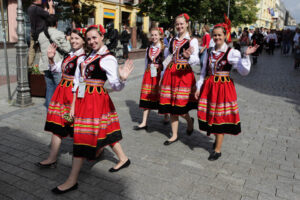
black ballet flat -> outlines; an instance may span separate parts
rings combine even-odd
[[[142,130],[148,130],[148,126],[141,127],[137,126],[135,126],[134,125],[133,130],[137,131]]]
[[[218,153],[214,151],[215,152],[212,152],[208,158],[209,161],[214,161],[221,157],[221,153],[222,152]]]
[[[39,162],[34,164],[36,165],[36,166],[40,168],[56,168],[57,164],[57,162],[55,162],[48,164],[42,164]]]
[[[178,141],[178,137],[176,140],[172,141],[166,140],[163,144],[167,146]]]
[[[70,188],[65,190],[61,190],[57,187],[51,190],[53,193],[58,195],[66,193],[74,190],[78,189],[78,183],[75,184],[75,185]]]
[[[128,167],[131,163],[129,159],[122,165],[122,166],[117,169],[111,168],[110,167],[109,172],[113,172],[111,173],[116,172],[124,168]]]
[[[194,129],[195,128],[191,129],[193,130],[187,130],[186,132],[188,136],[191,136],[192,132],[193,134]],[[194,122],[194,118],[191,118],[193,126],[194,127]]]

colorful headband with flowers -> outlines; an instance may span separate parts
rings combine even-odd
[[[76,30],[79,32],[79,36],[83,38],[84,38],[86,32],[86,28],[77,28],[74,30]]]
[[[100,24],[98,25],[92,25],[88,27],[88,29],[91,28],[96,28],[101,35],[103,35],[107,32],[106,31],[102,25]]]
[[[213,27],[215,28],[219,27],[223,27],[225,29],[226,33],[225,36],[227,34],[228,30],[228,25],[224,23],[220,23],[218,24],[217,24]]]

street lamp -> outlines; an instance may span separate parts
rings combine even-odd
[[[24,20],[22,6],[22,1],[18,0],[17,13],[17,29],[18,41],[16,45],[16,55],[17,77],[17,97],[15,105],[20,107],[24,107],[32,104],[32,100],[30,94],[30,90],[28,82],[28,70],[26,62],[27,60],[27,46],[25,42]]]
[[[227,16],[229,20],[230,10],[230,0],[228,0],[228,5]]]

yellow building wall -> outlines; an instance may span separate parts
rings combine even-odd
[[[115,3],[102,1],[100,0],[81,0],[81,2],[85,2],[85,3],[94,5],[96,7],[95,12],[95,24],[102,24],[103,26],[104,20],[104,9],[106,9],[115,10],[114,27],[116,29],[120,32],[120,28],[122,21],[122,20],[119,13],[126,12],[130,13],[130,27],[132,27],[136,26],[137,14],[139,12],[139,8],[126,6],[122,4],[120,5]],[[150,31],[148,30],[149,24],[149,17],[145,16],[147,17],[143,17],[143,31],[147,33]]]

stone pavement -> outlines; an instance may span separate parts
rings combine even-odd
[[[213,141],[213,137],[207,137],[204,132],[199,132],[196,122],[194,134],[189,137],[185,135],[186,123],[181,120],[179,131],[180,141],[167,147],[162,144],[171,132],[170,125],[162,125],[163,117],[158,115],[155,111],[151,112],[148,123],[149,132],[142,131],[136,132],[131,129],[142,119],[142,110],[138,108],[139,95],[144,67],[143,59],[135,60],[135,69],[124,90],[120,92],[111,92],[111,96],[119,115],[124,138],[121,143],[126,153],[132,161],[132,165],[128,168],[114,174],[109,173],[108,169],[114,165],[117,160],[110,148],[106,148],[100,160],[85,163],[79,178],[79,190],[58,197],[53,195],[50,190],[65,180],[70,170],[72,155],[72,139],[64,139],[56,169],[38,169],[33,164],[47,157],[51,134],[43,132],[43,128],[46,114],[42,98],[33,98],[34,105],[26,108],[19,108],[9,105],[6,99],[7,93],[5,85],[0,87],[1,96],[0,101],[0,200],[13,199],[27,200],[44,199],[98,199],[109,200],[113,199],[150,200],[184,200],[188,199],[193,200],[248,200],[252,199],[267,200],[300,200],[300,101],[300,71],[293,70],[293,60],[291,56],[283,58],[277,51],[274,56],[264,55],[259,58],[259,62],[247,77],[241,77],[236,72],[232,73],[236,85],[241,116],[243,133],[238,136],[226,136],[222,150],[222,156],[218,161],[212,162],[207,160]],[[191,116],[196,117],[196,111],[190,111]],[[199,67],[194,67],[194,72],[199,72]],[[14,83],[11,88],[16,88]]]

